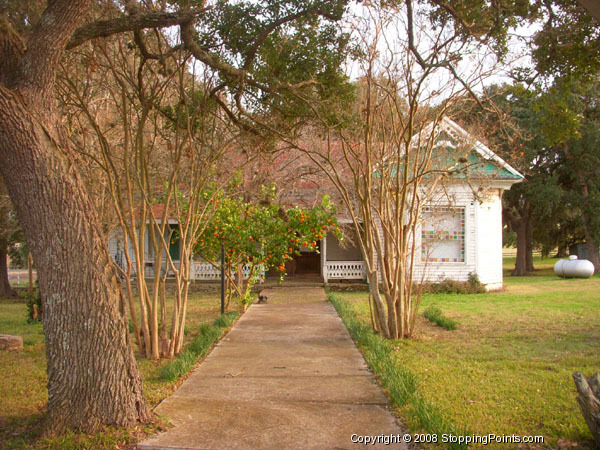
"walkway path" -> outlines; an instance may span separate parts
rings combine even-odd
[[[403,433],[387,409],[388,403],[331,304],[325,301],[325,294],[322,288],[268,289],[269,303],[252,305],[229,333],[174,394],[158,405],[157,412],[170,418],[175,426],[167,431],[138,445],[139,449],[348,449],[365,447],[351,442],[352,435],[378,436]],[[405,448],[403,444],[369,445],[368,448]]]

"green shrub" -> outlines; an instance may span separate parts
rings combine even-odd
[[[39,290],[35,290],[33,294],[28,292],[26,295],[27,303],[27,322],[30,323],[41,322],[42,320],[43,307]]]
[[[202,324],[199,329],[199,334],[191,342],[187,344],[183,351],[175,358],[162,367],[160,373],[161,378],[172,382],[180,376],[185,374],[193,368],[199,358],[206,356],[215,342],[224,334],[226,328],[230,327],[238,316],[238,312],[229,312],[216,319],[213,324]]]
[[[468,282],[473,290],[474,292],[472,293],[483,293],[487,292],[484,285],[481,282],[477,273],[473,272],[470,272],[468,276]]]
[[[423,287],[423,293],[446,294],[472,294],[485,293],[486,291],[485,287],[480,281],[478,276],[476,273],[470,272],[467,283],[446,278],[434,283],[426,283]]]
[[[457,322],[443,315],[441,309],[435,306],[430,306],[425,310],[423,314],[425,318],[443,328],[447,330],[455,330],[457,327]]]

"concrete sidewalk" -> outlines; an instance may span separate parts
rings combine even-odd
[[[167,431],[138,445],[139,449],[351,449],[366,447],[352,442],[352,435],[362,436],[397,435],[403,433],[387,409],[388,403],[331,304],[325,301],[325,294],[322,288],[281,289],[268,290],[269,303],[252,305],[228,334],[174,394],[159,405],[156,412],[170,418],[175,426]],[[370,445],[367,448],[406,448],[404,444]]]

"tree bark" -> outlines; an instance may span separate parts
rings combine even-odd
[[[515,267],[511,273],[512,276],[526,276],[528,272],[533,270],[533,254],[532,250],[533,238],[533,219],[531,215],[530,207],[527,201],[523,201],[517,206],[504,211],[505,216],[512,230],[514,230],[517,236],[517,251]]]
[[[89,0],[54,0],[48,6],[26,45],[21,47],[10,34],[0,28],[0,61],[3,55],[12,55],[10,60],[4,59],[0,68],[0,170],[36,264],[44,311],[43,324],[46,343],[48,382],[48,402],[46,418],[46,433],[51,434],[59,433],[70,427],[93,433],[105,424],[130,426],[139,421],[146,422],[151,417],[145,405],[140,376],[129,340],[125,303],[117,275],[109,255],[105,239],[91,201],[77,169],[77,162],[62,137],[61,116],[55,111],[54,90],[55,68],[58,64],[65,46],[78,23],[82,20],[89,5]]]
[[[367,276],[369,287],[369,291],[373,300],[373,304],[375,323],[375,330],[382,334],[384,337],[389,338],[390,336],[389,330],[385,318],[385,312],[383,303],[379,289],[378,271],[368,271]]]
[[[598,245],[595,240],[594,227],[589,211],[590,207],[589,188],[587,183],[582,175],[578,174],[579,179],[582,191],[583,202],[583,206],[581,209],[581,214],[584,227],[584,232],[590,260],[594,266],[596,274],[600,272],[600,258]]]
[[[579,184],[581,191],[581,197],[583,201],[580,210],[584,228],[584,232],[589,253],[589,257],[595,269],[595,273],[599,273],[600,269],[600,258],[598,246],[595,239],[594,226],[590,211],[593,210],[590,197],[590,188],[585,174],[576,169],[574,174]],[[577,160],[572,154],[568,143],[564,143],[563,149],[568,159],[573,160]]]
[[[7,252],[7,244],[4,240],[0,240],[0,298],[14,298],[18,297],[16,292],[10,285],[8,275]]]
[[[596,443],[600,448],[600,377],[598,373],[588,379],[581,372],[573,372],[573,378],[578,394],[577,401],[583,416],[589,428]]]
[[[599,249],[598,245],[594,242],[593,238],[586,233],[586,238],[588,251],[590,260],[594,266],[595,270],[595,274],[600,272],[600,264]]]
[[[527,272],[532,272],[535,270],[533,260],[533,218],[530,212],[528,211],[525,217],[526,221],[526,237],[527,241],[526,246],[526,268]]]
[[[150,419],[143,397],[141,381],[129,340],[126,315],[120,285],[108,253],[106,243],[84,185],[76,171],[74,161],[46,133],[44,126],[31,117],[16,97],[0,87],[0,160],[1,170],[30,248],[36,261],[44,311],[43,319],[48,367],[48,394],[47,425],[49,431],[61,431],[68,426],[94,432],[103,424],[133,425],[138,419],[144,421]]]
[[[34,291],[33,272],[33,260],[32,255],[29,251],[28,256],[28,280],[29,284],[28,288],[30,296],[31,294],[32,296]]]
[[[525,217],[521,217],[518,222],[515,231],[517,235],[517,253],[514,270],[511,273],[512,276],[522,276],[527,275],[527,221]]]

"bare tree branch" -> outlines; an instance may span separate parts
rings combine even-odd
[[[420,66],[424,69],[427,68],[445,68],[450,71],[456,80],[460,82],[467,92],[482,106],[478,97],[473,91],[469,84],[461,77],[458,74],[453,64],[449,60],[445,60],[434,63],[427,62],[416,47],[414,40],[414,28],[413,15],[412,0],[406,0],[408,37],[408,46],[411,52],[415,57]]]

